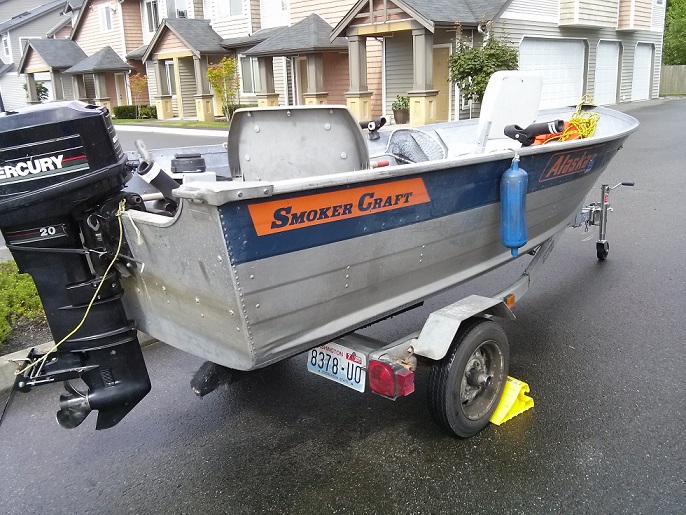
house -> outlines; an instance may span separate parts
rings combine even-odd
[[[61,21],[61,13],[64,6],[64,0],[43,1],[21,0],[5,0],[0,3],[0,61],[0,91],[5,109],[12,110],[27,104],[27,93],[24,79],[17,75],[18,65],[23,52],[29,41],[35,38],[41,38]],[[52,78],[48,72],[37,75],[36,80],[42,83],[47,90],[49,99],[54,98]]]
[[[208,66],[217,62],[228,53],[221,45],[222,37],[213,31],[208,20],[185,18],[171,19],[167,17],[159,27],[147,48],[142,58],[148,72],[148,84],[157,109],[158,118],[165,119],[174,117],[195,118],[202,120],[214,120],[214,105],[207,74]]]
[[[129,73],[146,74],[142,62],[126,58],[129,53],[141,47],[144,41],[142,9],[145,3],[140,0],[85,0],[76,18],[70,38],[81,47],[89,58],[89,62],[83,63],[65,72],[75,77],[74,97],[91,99],[95,103],[110,108],[120,105],[127,105],[132,103],[131,93],[129,85]],[[140,101],[148,102],[147,97]]]
[[[519,69],[537,71],[544,76],[541,108],[577,104],[586,92],[600,104],[652,98],[658,95],[659,75],[665,12],[665,0],[542,0],[534,3],[528,0],[490,1],[384,0],[359,0],[340,21],[330,37],[347,36],[349,44],[349,55],[362,55],[369,38],[381,39],[383,47],[383,112],[390,113],[390,104],[397,94],[410,96],[411,124],[416,125],[460,118],[468,106],[448,79],[448,57],[455,50],[456,22],[460,24],[461,34],[474,44],[480,44],[487,35],[506,37],[519,51]],[[351,68],[348,104],[359,119],[368,119],[369,112],[358,107],[369,92],[363,80],[367,73],[361,58]]]
[[[66,39],[53,39],[40,38],[29,40],[18,65],[19,73],[25,74],[28,96],[28,104],[40,103],[35,86],[41,76],[49,76],[52,88],[52,100],[61,100],[73,98],[72,78],[64,75],[64,71],[87,57],[85,53],[76,42]]]

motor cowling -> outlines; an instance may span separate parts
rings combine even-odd
[[[92,409],[99,411],[96,429],[104,429],[116,424],[150,391],[150,383],[133,321],[128,320],[121,301],[123,291],[116,268],[111,267],[122,233],[116,216],[122,208],[144,209],[139,195],[122,191],[132,174],[106,108],[70,101],[31,106],[17,111],[0,114],[0,230],[21,272],[33,276],[55,343],[64,340],[43,364],[26,370],[17,381],[18,389],[24,392],[41,383],[80,378],[87,384],[88,392],[80,392],[68,386],[68,396],[62,396],[58,420],[63,427],[76,427]],[[29,360],[37,363],[44,356],[32,350]],[[125,257],[127,248],[124,241],[119,254]]]

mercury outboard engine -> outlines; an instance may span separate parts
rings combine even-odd
[[[17,389],[25,392],[40,384],[79,378],[87,385],[87,391],[81,392],[66,382],[67,394],[61,396],[57,420],[63,427],[72,428],[80,424],[92,409],[98,411],[96,430],[115,426],[150,391],[150,382],[133,322],[128,320],[121,301],[123,293],[117,268],[111,265],[119,246],[119,260],[125,260],[128,254],[117,213],[124,209],[144,209],[140,196],[122,190],[132,174],[115,132],[107,109],[74,101],[32,106],[15,112],[0,113],[0,230],[21,272],[33,276],[55,343],[65,340],[48,356],[32,351],[15,384]],[[125,266],[135,266],[135,262],[128,260]]]

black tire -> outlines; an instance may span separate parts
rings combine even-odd
[[[608,257],[609,249],[609,242],[605,241],[603,242],[599,241],[596,243],[597,259],[603,261]]]
[[[433,364],[429,378],[428,391],[429,410],[436,423],[449,432],[460,437],[471,437],[486,427],[500,400],[507,378],[509,366],[509,347],[506,334],[498,324],[490,320],[473,318],[463,322],[445,357]],[[479,374],[480,369],[485,366],[486,372],[485,377]]]

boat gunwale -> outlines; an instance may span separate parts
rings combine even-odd
[[[622,112],[598,106],[593,111],[603,115],[610,116],[628,125],[626,129],[604,136],[558,142],[553,145],[523,147],[519,149],[506,149],[478,154],[469,154],[450,158],[378,168],[301,178],[286,179],[279,181],[229,181],[213,183],[196,182],[184,185],[174,191],[174,195],[178,198],[204,202],[208,204],[218,206],[233,202],[250,200],[317,189],[324,189],[415,175],[448,168],[454,168],[500,160],[511,159],[517,155],[521,157],[550,152],[558,152],[598,145],[628,137],[632,133],[637,130],[639,123],[635,118]],[[571,112],[567,107],[543,111],[539,115]],[[428,130],[445,124],[425,126],[418,130]],[[269,192],[265,194],[265,187],[269,188]],[[234,194],[240,189],[241,195]]]

